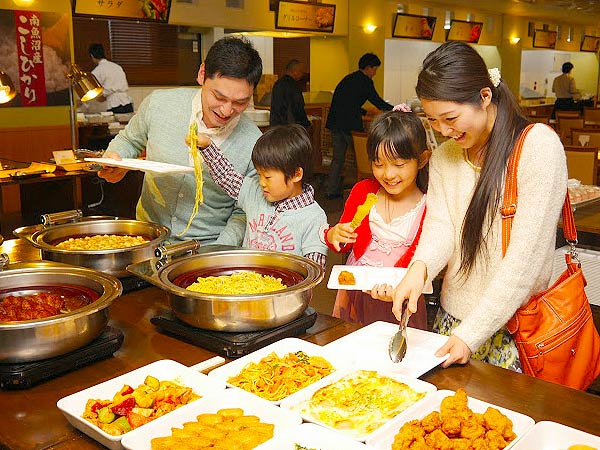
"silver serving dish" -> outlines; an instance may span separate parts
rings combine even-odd
[[[108,306],[121,295],[122,287],[118,279],[110,275],[99,273],[89,269],[44,261],[12,264],[6,270],[0,272],[0,303],[5,295],[22,295],[46,289],[59,289],[66,288],[94,294],[98,298],[88,305],[76,310],[56,316],[46,318],[14,322],[0,322],[0,363],[36,361],[61,355],[82,347],[100,335],[108,322]]]
[[[124,277],[129,275],[126,269],[127,265],[152,258],[155,250],[159,246],[170,236],[170,230],[166,227],[158,224],[128,219],[98,219],[90,220],[83,217],[82,221],[71,222],[67,223],[42,225],[18,228],[13,232],[17,237],[27,240],[33,245],[41,250],[42,259],[91,268],[101,272],[120,277]],[[101,235],[104,234],[135,235],[143,236],[150,240],[144,244],[121,249],[117,249],[86,251],[59,249],[56,244],[67,239],[91,235]]]
[[[285,253],[218,246],[207,246],[201,248],[200,253],[169,260],[163,257],[128,266],[127,270],[135,275],[143,278],[168,292],[172,310],[177,317],[188,324],[204,329],[233,332],[253,331],[272,328],[288,323],[301,315],[309,305],[315,286],[322,281],[324,274],[320,266],[314,262],[302,257]],[[228,275],[237,271],[255,271],[264,275],[271,275],[278,278],[288,287],[284,290],[262,294],[226,295],[207,294],[195,292],[185,289],[200,276],[211,276]]]

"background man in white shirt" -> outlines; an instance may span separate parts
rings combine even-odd
[[[104,49],[102,44],[95,43],[90,45],[89,49],[89,53],[93,61],[96,65],[92,73],[98,80],[104,89],[102,96],[97,100],[101,102],[106,102],[106,110],[115,113],[130,113],[134,111],[133,105],[131,97],[127,94],[128,88],[128,82],[124,71],[119,65],[106,59]]]

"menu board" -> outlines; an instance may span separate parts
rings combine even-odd
[[[536,29],[533,40],[533,47],[538,48],[543,48],[554,49],[556,44],[557,32],[553,31],[544,30]]]
[[[332,33],[334,29],[335,15],[336,5],[320,3],[316,4],[299,1],[285,0],[279,1],[276,16],[275,29],[300,30]]]
[[[395,37],[419,39],[432,40],[436,22],[436,17],[396,13],[392,35]]]
[[[600,48],[600,37],[585,35],[583,38],[581,45],[580,50],[584,52],[597,52]]]
[[[470,43],[477,43],[479,40],[483,26],[483,22],[475,22],[456,20],[451,20],[450,28],[447,32],[446,39],[448,41],[462,41]]]
[[[168,22],[171,0],[74,0],[73,10],[75,15],[96,16],[103,16],[161,22]]]

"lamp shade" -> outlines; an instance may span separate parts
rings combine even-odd
[[[70,69],[66,76],[71,80],[73,88],[82,101],[85,102],[94,99],[103,92],[103,88],[94,75],[90,73],[86,72],[79,68],[76,64],[72,64]]]
[[[16,95],[16,90],[14,86],[10,77],[5,72],[0,70],[0,103],[7,103],[13,99]]]

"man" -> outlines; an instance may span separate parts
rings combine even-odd
[[[104,88],[101,96],[96,100],[106,104],[106,111],[110,111],[114,113],[130,113],[134,111],[133,105],[131,97],[127,94],[128,88],[128,83],[125,73],[120,65],[106,59],[104,49],[102,44],[95,43],[90,45],[89,50],[90,57],[96,66],[92,71],[92,73]]]
[[[326,187],[326,195],[329,200],[342,197],[342,173],[347,147],[353,148],[351,131],[364,131],[362,119],[362,115],[367,112],[362,109],[362,106],[367,100],[380,110],[385,111],[393,109],[392,105],[384,101],[377,93],[372,80],[381,64],[380,60],[374,53],[366,53],[360,58],[358,66],[359,70],[349,74],[342,79],[335,89],[332,100],[331,106],[326,123],[326,127],[331,130],[333,150],[333,155]]]
[[[574,98],[579,94],[579,90],[576,87],[575,81],[571,73],[574,67],[574,65],[570,62],[565,62],[562,66],[562,74],[554,79],[553,83],[552,90],[556,95],[554,110],[557,111],[563,110],[568,111],[580,110],[580,107],[575,103]]]
[[[226,37],[214,43],[199,70],[198,81],[202,88],[179,88],[155,91],[144,99],[137,113],[128,124],[111,142],[105,153],[105,157],[122,158],[137,158],[146,150],[146,159],[186,166],[192,165],[189,148],[185,141],[192,123],[197,123],[198,133],[207,134],[233,164],[237,172],[246,175],[256,175],[251,159],[252,149],[261,132],[252,122],[241,114],[249,104],[262,73],[262,62],[258,53],[247,40],[233,37]],[[194,173],[159,175],[146,173],[136,212],[137,219],[163,224],[169,227],[175,240],[199,239],[203,244],[216,243],[230,245],[241,245],[245,230],[245,215],[232,198],[215,184],[206,167],[203,167],[203,202],[198,205],[198,214],[187,231],[186,226],[194,208],[197,183]],[[98,174],[112,183],[123,179],[126,170],[107,166]]]
[[[273,85],[271,97],[270,122],[270,126],[292,124],[296,123],[308,128],[310,124],[304,109],[304,99],[301,91],[297,83],[303,75],[303,70],[302,63],[296,59],[291,59],[285,67],[286,73]]]

